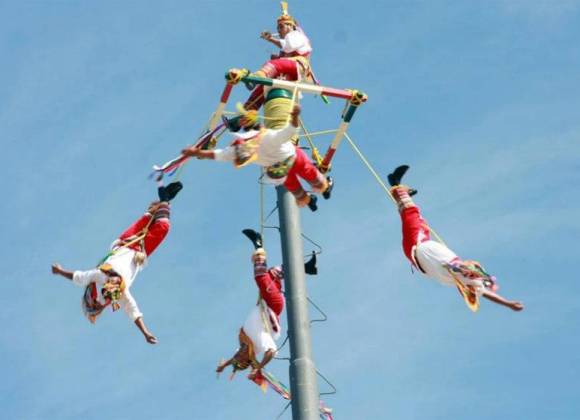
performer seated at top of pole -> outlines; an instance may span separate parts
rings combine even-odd
[[[170,228],[170,202],[184,186],[179,182],[174,182],[166,186],[160,186],[158,190],[159,201],[155,201],[150,204],[145,214],[134,223],[113,242],[111,250],[103,262],[99,264],[97,268],[85,271],[70,271],[63,268],[58,263],[52,264],[52,274],[59,275],[71,280],[75,285],[86,288],[80,303],[84,313],[91,323],[95,323],[97,318],[107,306],[111,306],[114,312],[122,306],[129,317],[139,329],[149,344],[157,344],[157,339],[144,324],[143,316],[135,300],[131,294],[130,289],[137,275],[144,267],[148,258],[164,240]]]
[[[496,293],[497,285],[494,277],[486,273],[479,262],[460,259],[456,254],[443,244],[430,239],[430,231],[418,208],[410,197],[418,192],[400,183],[408,168],[407,164],[398,167],[387,177],[391,187],[391,193],[398,206],[402,223],[403,245],[404,254],[415,268],[426,276],[433,278],[446,285],[457,286],[461,294],[465,296],[462,288],[475,300],[467,304],[474,310],[478,309],[472,307],[470,303],[478,304],[477,297],[481,296],[493,302],[517,311],[523,310],[524,306],[521,302],[508,300]]]
[[[263,65],[260,70],[256,71],[251,75],[262,77],[275,79],[277,78],[292,81],[308,80],[312,79],[310,64],[310,57],[312,50],[310,42],[308,38],[298,23],[292,16],[288,14],[284,1],[282,4],[282,15],[277,18],[277,28],[278,36],[273,35],[267,31],[261,32],[261,38],[277,46],[280,50],[279,55],[272,55],[270,60]],[[265,101],[267,93],[262,85],[256,86],[250,82],[245,82],[246,86],[253,92],[244,105],[245,109],[259,109]]]
[[[298,133],[300,107],[295,105],[290,115],[290,124],[286,123],[284,127],[279,129],[267,129],[259,125],[256,111],[242,111],[242,116],[238,121],[241,126],[250,130],[243,133],[236,133],[234,142],[225,149],[206,150],[193,146],[182,150],[182,156],[193,156],[203,159],[212,159],[220,161],[233,161],[235,167],[241,167],[252,162],[265,168],[266,181],[276,185],[284,185],[294,196],[299,207],[307,206],[313,211],[317,211],[317,197],[304,191],[298,177],[302,178],[310,184],[312,191],[321,193],[325,199],[329,199],[335,182],[330,176],[326,178],[314,165],[303,151],[292,143],[292,137]]]
[[[266,252],[263,247],[262,238],[258,232],[246,228],[243,232],[252,242],[255,249],[251,257],[254,269],[254,278],[260,294],[259,302],[253,308],[240,330],[238,335],[239,347],[233,357],[226,361],[221,362],[217,367],[216,371],[220,373],[228,366],[233,365],[232,377],[238,370],[244,370],[251,366],[251,371],[247,378],[254,380],[261,371],[275,356],[277,352],[276,340],[280,337],[282,328],[280,324],[280,316],[284,307],[285,299],[282,290],[282,282],[284,278],[282,266],[275,266],[268,268],[266,258]],[[314,257],[305,264],[305,273],[310,274],[316,274],[316,261]],[[263,352],[262,361],[257,360]]]

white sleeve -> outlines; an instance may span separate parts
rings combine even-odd
[[[289,33],[282,39],[280,39],[281,46],[281,50],[286,53],[290,53],[294,52],[303,47],[307,46],[308,40],[304,34],[298,30],[294,30]]]
[[[272,143],[276,143],[280,145],[287,142],[291,140],[292,136],[299,133],[299,128],[295,127],[288,123],[284,128],[280,129],[269,129],[264,133],[262,141],[267,141]]]
[[[229,147],[222,149],[217,149],[213,150],[214,155],[214,159],[217,161],[233,161],[235,156],[233,147],[229,146]]]
[[[74,284],[81,287],[85,287],[93,282],[97,282],[101,277],[106,275],[98,269],[92,269],[85,271],[74,271],[72,280]]]
[[[121,299],[119,300],[125,311],[131,320],[134,321],[143,315],[140,310],[135,300],[131,294],[128,289],[126,289]]]

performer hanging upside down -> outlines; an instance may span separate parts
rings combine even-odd
[[[277,46],[280,50],[279,55],[272,55],[270,60],[263,65],[260,70],[257,71],[252,75],[274,79],[278,78],[291,81],[299,81],[303,79],[311,78],[310,59],[312,48],[309,39],[293,17],[288,14],[286,9],[283,7],[283,14],[277,18],[277,27],[278,37],[276,37],[269,32],[265,31],[261,33],[261,38]],[[261,85],[256,87],[251,83],[246,83],[246,86],[253,92],[245,104],[245,109],[259,109],[262,105],[264,101],[264,87]]]
[[[134,223],[113,242],[109,253],[96,269],[84,271],[71,271],[64,269],[57,263],[52,265],[52,273],[67,278],[77,285],[85,288],[81,303],[83,311],[91,323],[95,323],[97,318],[107,306],[111,305],[113,311],[117,310],[122,306],[129,317],[141,331],[148,343],[153,344],[158,343],[156,337],[150,333],[143,321],[143,316],[135,300],[131,294],[130,289],[138,273],[142,270],[148,258],[164,240],[170,228],[170,200],[175,197],[182,187],[181,182],[173,182],[166,187],[160,186],[158,190],[160,201],[155,201],[150,204],[145,214]]]
[[[306,192],[301,185],[298,176],[310,183],[313,192],[320,192],[326,200],[330,198],[333,185],[333,181],[331,177],[326,178],[312,163],[305,153],[291,142],[291,138],[298,133],[298,120],[301,108],[296,104],[291,114],[290,123],[279,129],[266,129],[255,125],[257,121],[255,115],[256,111],[250,111],[245,115],[254,115],[253,119],[244,117],[240,120],[242,125],[253,129],[242,134],[238,133],[234,142],[228,147],[224,149],[203,150],[194,146],[182,150],[183,156],[195,156],[201,159],[212,159],[220,161],[232,161],[237,168],[253,162],[266,168],[267,180],[276,185],[284,185],[294,196],[299,207],[307,206],[313,211],[317,211],[317,198],[313,195]]]
[[[216,370],[219,374],[228,366],[233,365],[233,375],[239,370],[244,370],[251,366],[251,372],[247,377],[253,381],[261,371],[275,356],[277,352],[276,340],[280,337],[281,330],[280,321],[280,315],[284,307],[285,301],[282,289],[282,283],[284,276],[281,265],[268,268],[266,260],[266,253],[262,245],[262,239],[260,233],[247,228],[243,232],[253,243],[255,250],[252,255],[252,260],[254,267],[254,278],[260,293],[259,303],[253,308],[238,334],[239,348],[232,358],[219,364]],[[316,260],[314,258],[305,264],[305,273],[310,274],[316,274]],[[258,361],[259,356],[264,353],[262,360]]]
[[[491,301],[507,307],[515,311],[520,311],[525,307],[521,302],[508,300],[496,293],[497,285],[494,276],[489,276],[478,261],[463,260],[447,247],[439,242],[430,239],[430,231],[418,208],[411,198],[417,191],[401,184],[401,179],[409,167],[405,165],[396,168],[394,172],[388,175],[388,180],[391,186],[391,194],[397,203],[402,221],[403,247],[404,253],[414,267],[426,276],[431,277],[446,285],[456,286],[472,310],[478,310],[478,297],[482,296]]]

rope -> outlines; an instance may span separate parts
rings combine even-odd
[[[175,180],[174,182],[180,181],[184,166],[188,163],[186,161],[178,167],[175,173]],[[223,135],[227,130],[226,126],[223,129],[214,136],[215,141],[217,142]],[[210,138],[209,142],[213,141]]]
[[[154,214],[152,214],[147,224],[134,239],[126,243],[124,243],[116,248],[108,252],[100,261],[97,265],[99,266],[110,257],[116,254],[120,249],[124,248],[128,248],[134,244],[143,240],[146,236],[148,232],[149,228],[152,223],[154,218]],[[143,250],[145,248],[142,246]]]
[[[260,202],[260,234],[262,238],[262,243],[264,244],[265,243],[264,236],[264,226],[265,222],[264,215],[264,183],[262,182],[258,182],[260,186],[259,188]],[[264,175],[265,170],[262,166],[261,169],[261,175],[259,179],[260,181]]]
[[[337,129],[328,129],[330,130],[325,130],[310,132],[306,134],[300,134],[299,137],[313,137],[327,134],[331,134],[335,133],[339,130]],[[267,117],[259,114],[258,118],[264,120],[276,120],[279,118],[271,117]],[[230,111],[223,111],[223,114],[230,115],[236,115],[240,114],[238,112]]]
[[[282,411],[276,418],[276,420],[279,420],[284,414],[290,406],[291,405],[291,401],[287,403]]]
[[[327,134],[335,133],[339,130],[337,129],[334,129],[330,130],[325,130],[321,131],[311,132],[307,134],[302,134],[298,136],[300,137],[312,137],[320,135]]]
[[[295,85],[295,86],[292,93],[292,100],[290,106],[290,111],[292,112],[296,102],[296,99],[298,91],[298,85]],[[291,113],[289,113],[287,117],[286,124],[289,124],[290,122],[291,117]]]
[[[349,135],[345,131],[345,137],[353,149],[371,173],[375,178],[379,184],[385,191],[392,201],[396,204],[396,201],[387,187],[378,174],[359,149]],[[426,223],[424,226],[430,231],[441,244],[446,245],[444,241],[436,231],[428,225]]]
[[[314,144],[310,135],[307,129],[304,124],[302,118],[299,118],[299,122],[301,127],[305,134],[307,140],[311,148],[312,152],[312,156],[313,158],[316,162],[316,166],[319,167],[322,162],[322,158],[318,150]]]
[[[272,117],[267,117],[262,115],[258,115],[258,118],[264,120],[277,120],[280,118]],[[229,111],[225,111],[225,109],[222,113],[222,114],[229,115],[239,115],[239,112]]]
[[[345,131],[345,137],[355,152],[359,157],[374,177],[379,184],[387,194],[390,199],[396,204],[396,201],[390,192],[390,188],[389,190],[378,174],[359,149],[347,133]]]

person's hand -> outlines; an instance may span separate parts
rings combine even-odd
[[[148,333],[146,334],[145,335],[146,341],[151,344],[157,344],[158,341],[156,337],[153,335],[149,333]]]
[[[53,263],[51,267],[51,270],[53,274],[60,274],[61,270],[62,272],[62,267],[61,265],[57,263]]]
[[[521,311],[525,308],[524,307],[523,303],[519,302],[513,302],[510,306],[511,309],[515,311]]]
[[[257,369],[254,368],[248,375],[248,379],[253,380],[251,381],[255,380],[260,371],[261,370]]]
[[[265,40],[270,41],[272,38],[272,34],[268,31],[263,31],[262,33],[261,31],[260,38],[261,38]]]
[[[290,114],[290,124],[295,127],[299,127],[299,117],[301,110],[300,106],[296,103]]]
[[[216,372],[219,373],[223,372],[224,368],[225,370],[226,364],[227,363],[223,362],[219,364],[216,369]]]
[[[182,155],[188,157],[198,156],[200,152],[200,149],[194,146],[189,146],[191,147],[186,148],[181,151]]]
[[[296,117],[300,115],[301,111],[301,109],[300,105],[296,104],[295,103],[293,110],[292,108],[291,115],[292,117]]]

